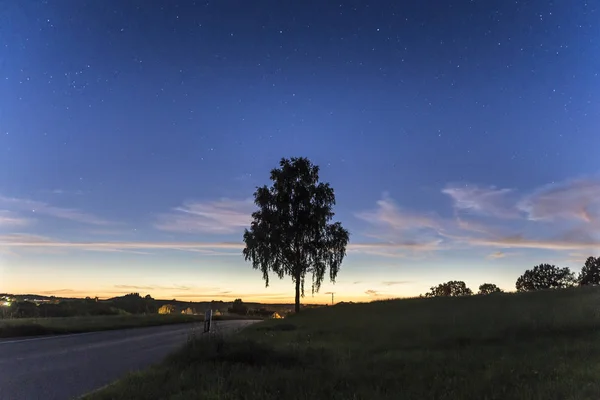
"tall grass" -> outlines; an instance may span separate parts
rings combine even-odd
[[[251,326],[236,336],[192,341],[182,350],[146,372],[130,375],[118,383],[92,395],[91,399],[432,399],[600,399],[600,292],[598,288],[578,288],[557,291],[450,298],[394,300],[362,304],[346,304],[311,310],[279,321],[271,320]]]

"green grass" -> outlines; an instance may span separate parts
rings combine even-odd
[[[88,396],[87,400],[122,399],[312,399],[446,399],[501,400],[599,399],[600,393],[600,288],[579,288],[565,290],[518,294],[498,294],[465,298],[414,299],[385,301],[366,304],[347,304],[312,310],[281,320],[271,320],[256,324],[233,336],[190,341],[183,349],[147,371],[128,375],[120,381]]]
[[[169,314],[165,315],[153,314],[148,315],[128,315],[106,316],[89,316],[54,318],[34,318],[12,319],[0,319],[0,338],[44,335],[55,334],[82,333],[96,331],[155,326],[171,324],[199,322],[203,321],[203,316],[178,314]],[[244,317],[220,316],[214,319],[240,319]]]

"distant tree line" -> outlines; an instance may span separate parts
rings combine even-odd
[[[124,296],[118,297],[105,301],[100,301],[96,298],[75,299],[47,301],[39,304],[29,301],[13,301],[9,307],[3,307],[2,317],[22,318],[53,317],[92,316],[120,315],[127,314],[147,314],[156,313],[158,309],[156,302],[149,294],[143,297],[138,293],[131,293]]]
[[[542,264],[535,266],[531,269],[524,272],[517,280],[515,286],[517,292],[525,292],[549,289],[559,289],[577,286],[600,285],[600,257],[588,257],[578,276],[567,267],[562,268],[549,264]],[[450,281],[430,288],[430,291],[425,294],[424,297],[445,297],[466,296],[473,295],[473,291],[466,285],[464,281]],[[497,285],[490,283],[485,283],[479,286],[478,295],[485,295],[502,292],[502,291]]]
[[[72,299],[43,298],[39,303],[20,298],[11,302],[10,306],[0,307],[0,318],[38,318],[61,317],[121,315],[140,314],[169,314],[180,313],[189,314],[204,313],[205,307],[212,309],[215,315],[222,312],[239,315],[263,317],[270,317],[277,311],[282,315],[287,314],[287,310],[280,307],[275,310],[255,304],[246,304],[240,299],[236,299],[228,309],[223,301],[213,301],[205,303],[197,303],[183,302],[175,300],[155,300],[150,295],[142,296],[138,293],[131,293],[126,295],[106,300],[99,300],[98,298]],[[34,294],[27,298],[35,298]]]

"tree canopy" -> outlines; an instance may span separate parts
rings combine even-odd
[[[471,289],[467,287],[465,281],[448,281],[448,282],[440,284],[437,286],[431,287],[429,292],[424,295],[427,297],[445,297],[466,296],[474,294]]]
[[[484,295],[494,293],[499,293],[503,292],[497,285],[490,283],[485,283],[481,285],[480,284],[478,294]]]
[[[554,265],[546,264],[541,264],[530,270],[526,270],[524,274],[519,277],[516,282],[516,288],[518,292],[533,291],[538,290],[564,288],[572,286],[575,284],[575,277],[568,267],[560,268]]]
[[[579,285],[596,285],[600,284],[600,257],[588,257],[579,275],[578,280]]]
[[[304,286],[307,273],[312,275],[311,289],[313,294],[319,290],[328,269],[330,281],[334,283],[346,253],[346,247],[349,240],[349,232],[338,222],[330,223],[334,215],[335,196],[333,188],[327,183],[319,182],[319,168],[306,158],[280,159],[279,168],[273,169],[270,174],[271,186],[258,187],[254,194],[254,200],[258,210],[253,213],[250,228],[245,230],[243,238],[245,245],[243,254],[246,261],[251,261],[253,268],[261,270],[267,288],[269,284],[269,271],[281,279],[287,275],[291,277],[295,285],[295,311],[300,312],[300,297],[304,295]]]

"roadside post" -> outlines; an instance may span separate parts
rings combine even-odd
[[[212,320],[212,309],[208,309],[205,313],[204,324],[204,333],[209,333],[210,331]]]

